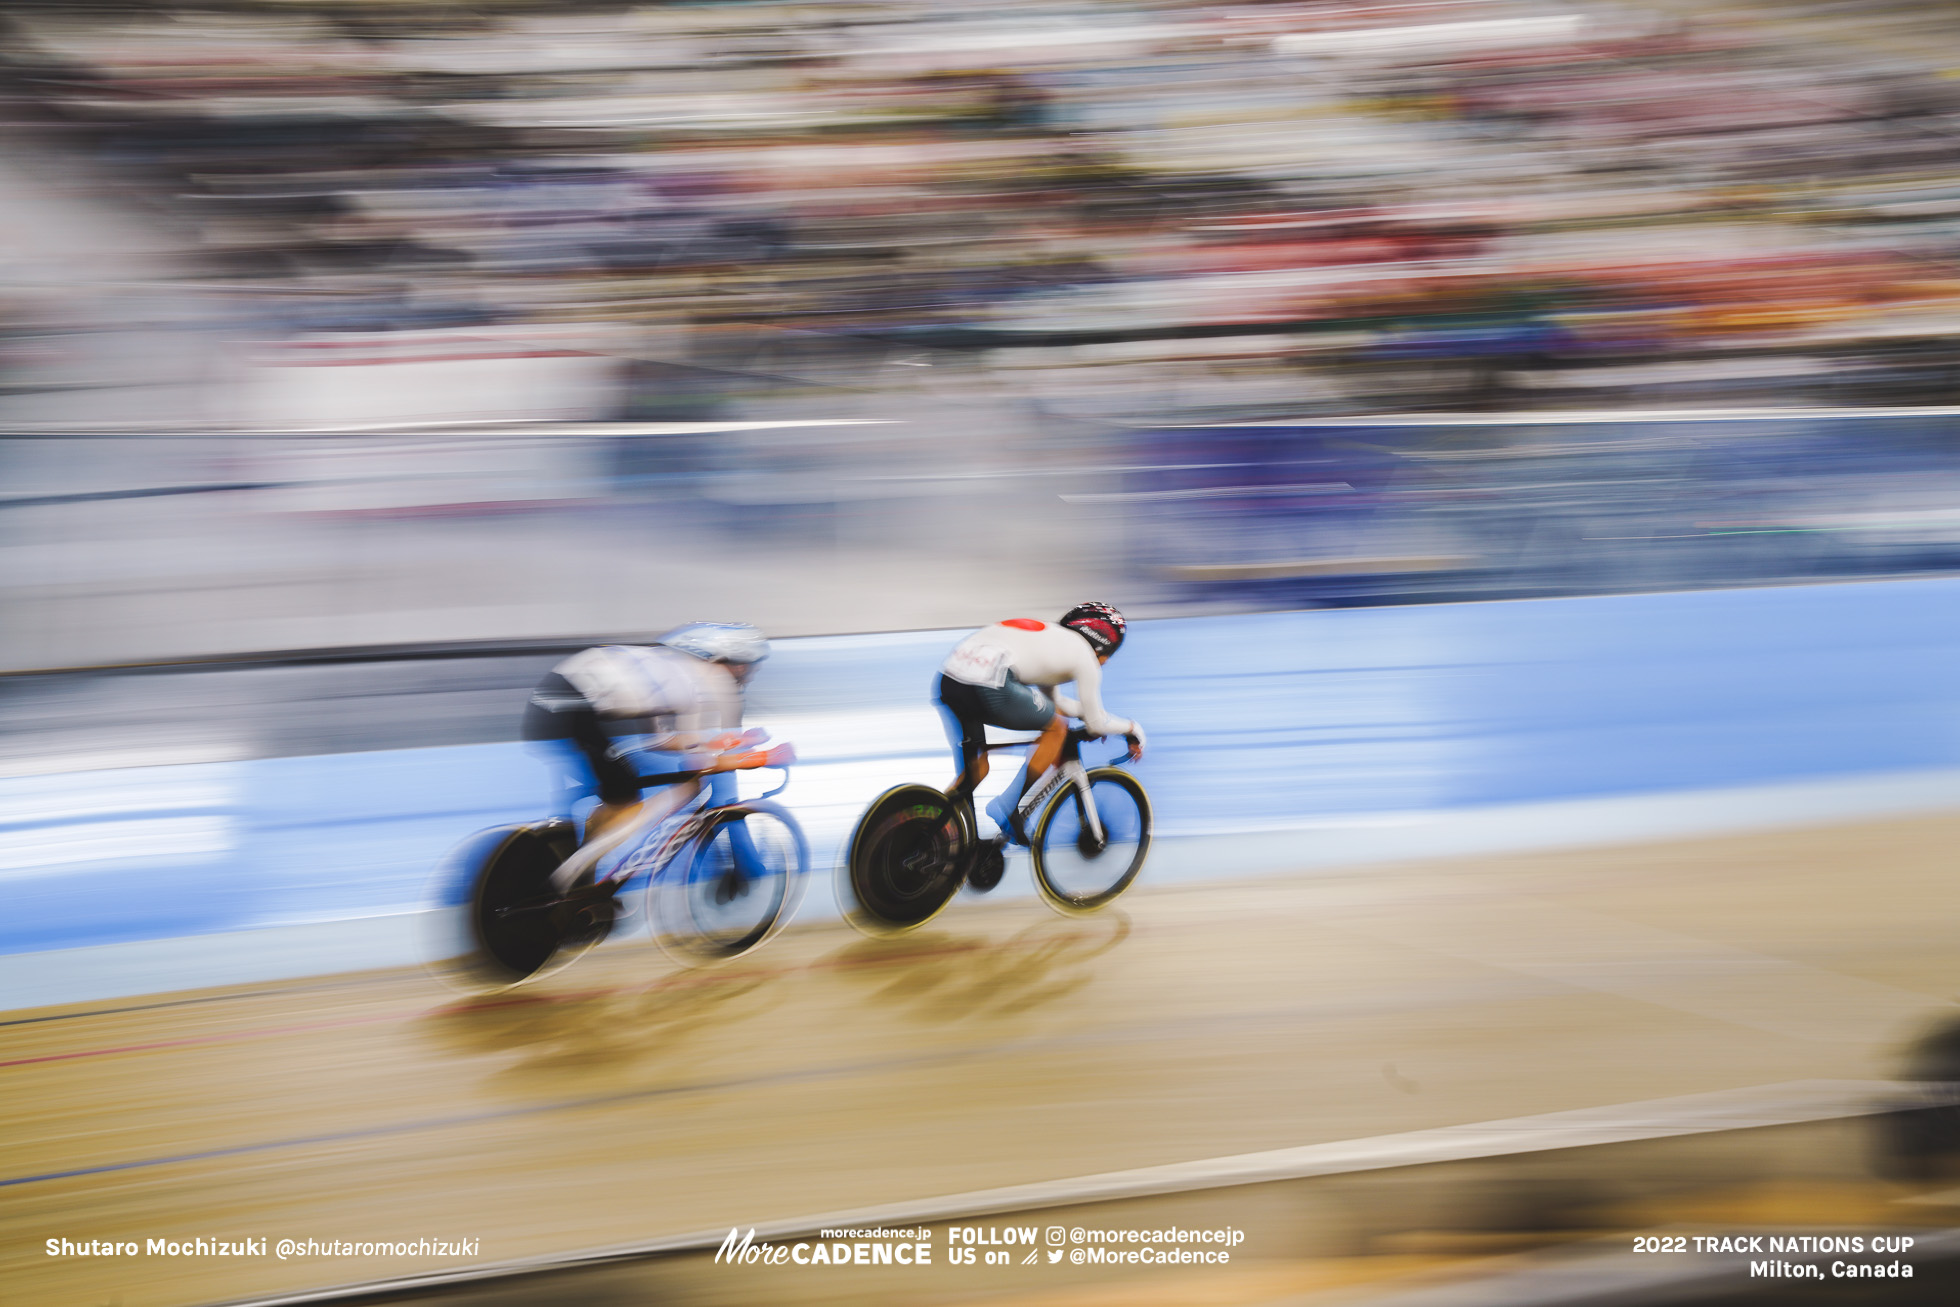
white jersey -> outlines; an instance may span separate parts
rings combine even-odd
[[[1107,714],[1100,700],[1101,665],[1087,639],[1067,627],[1017,617],[982,629],[960,642],[941,665],[944,675],[970,685],[998,688],[1004,685],[1010,672],[1021,682],[1050,692],[1060,713],[1082,719],[1090,733],[1100,736],[1133,734],[1135,723]],[[1079,701],[1056,693],[1054,687],[1073,682]]]
[[[744,699],[741,686],[726,668],[662,646],[604,646],[587,649],[557,665],[553,670],[580,692],[600,718],[610,720],[649,719],[656,734],[715,732],[740,727]]]

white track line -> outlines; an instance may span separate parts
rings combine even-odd
[[[1237,423],[1165,424],[1158,429],[1328,428],[1333,427],[1490,427],[1641,424],[1942,417],[1960,416],[1960,406],[1901,406],[1856,408],[1799,407],[1680,409],[1619,409],[1529,411],[1510,413],[1392,413],[1288,419]]]
[[[1915,1087],[1897,1081],[1803,1080],[1325,1143],[983,1190],[893,1204],[753,1224],[754,1239],[773,1242],[838,1227],[915,1226],[1015,1212],[1421,1165],[1498,1158],[1530,1153],[1853,1118],[1898,1108]],[[716,1248],[728,1237],[728,1229],[718,1228],[639,1243],[458,1269],[238,1302],[231,1307],[283,1307],[418,1290],[520,1274]]]

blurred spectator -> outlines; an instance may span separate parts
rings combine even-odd
[[[584,417],[655,411],[642,389],[718,360],[684,389],[737,405],[816,383],[876,387],[890,351],[924,344],[1011,354],[1010,385],[1033,350],[1244,335],[1230,365],[1184,364],[1176,399],[1201,413],[1267,414],[1641,400],[1664,375],[1667,397],[1728,401],[1945,399],[1960,283],[1942,274],[1960,201],[1960,97],[1940,75],[1951,36],[1910,6],[1708,13],[1697,23],[1626,7],[1529,4],[1040,0],[987,11],[877,2],[821,12],[785,5],[380,8],[316,4],[16,6],[3,71],[17,129],[84,161],[183,237],[182,295],[259,302],[250,330],[288,339],[310,333],[595,327],[576,348],[637,361]],[[1255,357],[1277,384],[1244,390]],[[1090,377],[1043,392],[1106,393]],[[746,340],[734,367],[717,336]]]

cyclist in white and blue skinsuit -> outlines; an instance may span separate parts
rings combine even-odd
[[[1041,731],[1017,782],[987,806],[1005,838],[1026,844],[1026,834],[1016,828],[1012,813],[1030,785],[1058,761],[1066,731],[1065,717],[1081,718],[1091,736],[1125,735],[1131,760],[1141,759],[1145,736],[1139,723],[1108,714],[1100,699],[1101,667],[1123,643],[1127,625],[1120,612],[1106,603],[1077,604],[1054,625],[1027,618],[1008,619],[977,631],[959,643],[943,662],[935,697],[961,769],[950,793],[970,793],[988,773],[984,726]],[[1073,683],[1075,698],[1056,694],[1056,687]]]
[[[601,803],[588,815],[582,849],[560,869],[565,890],[576,876],[634,835],[673,815],[701,795],[700,779],[665,784],[660,777],[688,769],[708,775],[709,802],[732,802],[736,796],[735,770],[746,756],[723,752],[739,745],[746,681],[770,650],[759,630],[743,624],[691,623],[664,634],[651,646],[604,646],[588,649],[556,665],[535,690],[524,714],[522,736],[546,752],[558,783],[553,811],[567,817],[578,801],[596,794]],[[621,748],[604,724],[633,722],[647,738],[640,748]],[[736,824],[729,829],[738,858],[754,865],[756,853],[746,830]],[[657,796],[642,800],[643,787],[660,786]],[[709,750],[714,758],[690,757],[690,750]]]

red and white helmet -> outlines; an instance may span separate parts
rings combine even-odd
[[[1098,655],[1106,657],[1114,654],[1124,641],[1127,625],[1123,616],[1114,606],[1100,602],[1085,602],[1070,609],[1060,618],[1060,625],[1075,631],[1088,641]]]

